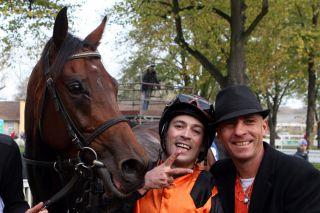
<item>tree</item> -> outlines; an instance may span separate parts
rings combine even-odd
[[[27,78],[25,78],[21,81],[19,82],[18,87],[18,92],[19,93],[15,94],[15,100],[17,101],[21,100],[25,100],[26,99],[27,85],[29,80],[28,76]]]
[[[28,0],[28,1],[12,0],[8,1],[2,0],[0,2],[0,19],[1,23],[0,28],[0,37],[1,41],[0,50],[0,72],[6,69],[17,70],[19,65],[23,60],[28,59],[28,64],[29,62],[37,59],[43,46],[48,37],[48,32],[51,33],[52,23],[53,25],[52,19],[63,6],[67,5],[75,7],[79,4],[68,4],[66,0],[50,0],[46,1],[40,0]],[[6,77],[3,74],[2,77]]]
[[[277,116],[279,108],[284,99],[289,95],[292,97],[296,90],[296,84],[302,76],[301,67],[297,62],[297,56],[291,52],[292,37],[289,35],[292,34],[292,29],[288,21],[289,14],[288,11],[293,5],[285,1],[277,1],[277,4],[271,4],[268,18],[261,22],[257,29],[256,33],[253,33],[251,38],[248,42],[246,48],[247,53],[246,55],[248,63],[247,63],[250,85],[257,93],[260,98],[261,103],[267,108],[271,110],[268,119],[270,134],[270,144],[274,147],[276,136]]]
[[[20,62],[22,57],[26,57],[33,58],[35,54],[33,50],[40,52],[39,47],[42,46],[41,40],[43,42],[45,34],[45,29],[50,26],[51,28],[51,21],[49,21],[56,12],[61,6],[57,1],[23,1],[15,0],[13,1],[0,1],[0,18],[1,22],[0,29],[1,40],[0,51],[0,72],[4,70],[4,68],[9,69],[15,69]],[[2,74],[3,82],[5,81],[5,75]],[[4,85],[0,90],[4,88],[6,84],[1,84]],[[29,40],[26,38],[34,38]]]
[[[300,49],[299,53],[302,61],[306,64],[307,76],[308,81],[307,84],[308,85],[307,92],[307,106],[306,131],[306,135],[308,142],[308,147],[313,140],[314,132],[314,123],[316,116],[317,83],[317,77],[319,62],[319,41],[320,37],[319,28],[319,21],[320,3],[317,1],[311,1],[306,4],[302,4],[302,2],[296,1],[293,13],[292,20],[294,20],[295,28],[297,31],[297,37],[301,40],[301,45],[296,47]],[[318,143],[319,148],[320,147],[320,143]],[[317,125],[320,125],[319,121]]]
[[[134,39],[141,44],[148,42],[154,45],[163,43],[173,45],[169,40],[172,40],[196,59],[213,77],[218,83],[222,87],[235,84],[247,84],[248,80],[245,72],[246,68],[245,63],[245,45],[249,37],[259,23],[268,12],[268,0],[261,0],[260,5],[260,12],[252,18],[246,17],[246,10],[248,7],[244,0],[230,0],[229,5],[223,1],[180,1],[176,0],[158,1],[147,1],[127,0],[117,5],[116,10],[121,18],[127,15],[127,19],[117,19],[130,24],[136,28],[130,33],[130,38]],[[259,7],[255,2],[251,1],[250,6],[257,8]],[[245,20],[253,20],[249,25],[245,23]],[[228,8],[230,11],[230,15],[223,11]],[[229,47],[229,52],[225,50]]]

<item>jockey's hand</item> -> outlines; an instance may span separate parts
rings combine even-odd
[[[48,213],[48,210],[47,209],[43,209],[44,205],[44,204],[45,203],[41,202],[39,203],[35,206],[27,210],[25,213]]]
[[[165,162],[158,166],[147,172],[145,176],[145,183],[143,187],[143,188],[138,190],[140,194],[144,194],[147,190],[156,188],[169,187],[173,182],[175,177],[183,175],[192,173],[193,171],[192,169],[186,168],[172,168],[173,163],[174,163],[177,158],[181,153],[181,151],[179,151],[169,156],[171,157],[167,158]]]

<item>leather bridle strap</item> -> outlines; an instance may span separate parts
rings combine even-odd
[[[86,144],[88,146],[93,140],[107,129],[116,124],[122,122],[128,122],[128,121],[125,117],[121,116],[112,119],[107,122],[106,122],[101,125],[92,133],[85,139],[84,144]]]
[[[37,166],[52,167],[54,167],[55,162],[47,161],[43,161],[33,160],[26,157],[25,158],[25,153],[24,155],[23,153],[22,158],[27,164]]]
[[[100,56],[99,52],[80,52],[82,53],[78,53],[73,55],[69,57],[69,60],[84,58],[101,58],[101,54]]]
[[[79,173],[77,171],[75,174],[67,184],[59,191],[55,194],[48,200],[44,203],[44,207],[41,209],[46,209],[53,204],[59,200],[67,194],[75,185],[80,179],[81,177]]]
[[[56,110],[60,112],[66,125],[68,133],[71,135],[73,143],[80,149],[84,149],[82,148],[85,147],[89,146],[92,141],[98,136],[104,132],[107,129],[116,124],[120,122],[128,122],[128,120],[124,117],[123,116],[117,117],[107,121],[102,124],[92,133],[86,138],[84,138],[80,131],[79,131],[74,123],[70,117],[54,84],[53,78],[49,77],[48,77],[46,82],[48,90],[53,98],[55,104]],[[100,54],[97,52],[81,52],[83,53],[78,53],[73,55],[68,58],[68,60],[71,60],[83,58],[101,58]]]
[[[63,103],[59,94],[54,85],[52,78],[47,79],[47,86],[55,103],[56,110],[60,112],[63,118],[69,133],[73,139],[72,140],[79,149],[83,149],[83,147],[85,147],[89,146],[92,141],[98,136],[104,132],[105,130],[118,123],[123,122],[128,122],[128,120],[123,116],[117,117],[107,121],[102,124],[92,133],[86,138],[83,137],[83,136],[77,128],[72,120],[69,115]]]
[[[60,96],[54,85],[53,79],[51,77],[47,79],[46,84],[49,91],[54,101],[55,107],[57,112],[58,111],[62,115],[64,122],[67,128],[67,130],[69,134],[72,138],[72,142],[80,149],[81,149],[86,145],[81,142],[82,141],[84,140],[82,135],[78,129],[76,127],[69,115],[61,100]]]

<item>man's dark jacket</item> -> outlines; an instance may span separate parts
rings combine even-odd
[[[5,206],[3,212],[6,213],[24,213],[29,207],[27,203],[24,199],[23,189],[22,170],[22,166],[20,152],[18,146],[10,137],[6,135],[0,134],[0,196],[3,200]]]
[[[320,172],[309,163],[301,159],[284,154],[272,148],[266,143],[264,143],[264,156],[255,179],[249,209],[249,213],[280,213],[284,212],[297,213],[320,213]],[[234,213],[234,189],[236,177],[236,169],[231,159],[224,159],[226,160],[217,161],[211,169],[211,172],[214,176],[216,180],[222,204],[225,213]]]

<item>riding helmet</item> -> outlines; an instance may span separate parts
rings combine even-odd
[[[214,110],[213,106],[209,101],[204,99],[201,97],[195,95],[179,94],[168,104],[166,106],[164,110],[160,119],[159,126],[159,131],[162,150],[166,153],[166,144],[165,146],[166,138],[166,134],[170,123],[173,118],[179,115],[189,115],[196,118],[203,124],[205,128],[204,139],[204,152],[200,152],[198,158],[198,162],[200,162],[206,158],[208,149],[210,148],[215,136],[215,130],[213,126],[214,120]]]

